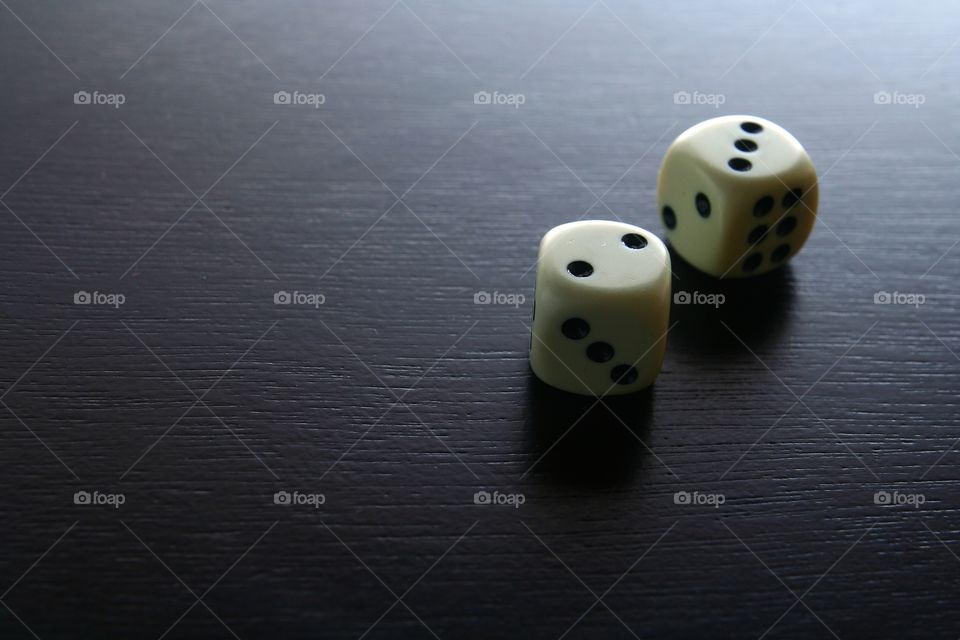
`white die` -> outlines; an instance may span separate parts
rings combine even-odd
[[[765,273],[783,264],[800,250],[814,226],[818,203],[817,175],[811,159],[799,142],[783,128],[768,120],[752,116],[724,116],[701,122],[682,133],[670,146],[660,168],[657,190],[658,207],[671,244],[679,255],[699,270],[719,278],[735,278]]]
[[[530,354],[531,369],[543,382],[565,391],[593,396],[616,395],[637,391],[651,384],[659,373],[664,355],[670,308],[671,274],[669,254],[664,244],[653,234],[636,226],[610,221],[580,221],[555,227],[545,234],[540,244]]]

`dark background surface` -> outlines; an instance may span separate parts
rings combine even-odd
[[[0,1],[0,178],[2,401],[0,416],[0,638],[664,638],[960,637],[960,513],[958,509],[958,222],[960,11],[948,2],[691,2],[652,7],[617,0],[507,3],[427,2],[423,0],[57,3]],[[551,226],[583,217],[616,218],[662,233],[654,207],[655,171],[672,137],[699,120],[725,113],[755,113],[784,125],[805,144],[821,173],[821,217],[806,247],[790,266],[764,279],[720,286],[676,265],[678,289],[726,294],[722,308],[675,306],[664,370],[651,392],[604,405],[558,395],[534,382],[525,361],[537,242]],[[524,494],[520,508],[473,504],[480,490]],[[80,90],[124,94],[123,107],[73,104]],[[322,307],[273,304],[280,290],[324,294]],[[324,94],[321,107],[273,104],[274,91]],[[77,291],[123,294],[120,308],[72,303]],[[273,504],[277,490],[325,495],[323,506]],[[477,291],[523,294],[522,306],[474,305]],[[924,294],[923,306],[873,304],[878,291]],[[523,106],[473,104],[475,91],[524,95]],[[73,504],[76,491],[124,495],[123,506]],[[677,491],[723,495],[721,506],[675,504]],[[677,91],[722,97],[723,106],[674,104]],[[875,505],[875,491],[896,491],[923,505]],[[875,103],[877,91],[923,97],[923,105]]]

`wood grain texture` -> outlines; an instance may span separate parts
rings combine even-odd
[[[952,3],[781,1],[645,5],[621,0],[487,3],[376,0],[50,3],[9,0],[0,11],[2,151],[0,158],[2,409],[0,413],[0,638],[699,638],[957,638],[960,634],[960,512],[958,268],[956,190],[960,160],[956,39],[960,14]],[[530,308],[474,305],[477,290],[533,295],[536,243],[551,226],[583,217],[617,218],[660,232],[654,198],[656,169],[671,138],[700,119],[735,112],[762,114],[788,128],[807,146],[821,174],[821,218],[804,250],[789,266],[765,278],[720,285],[676,262],[676,289],[725,294],[720,309],[676,305],[663,374],[648,393],[599,405],[541,387],[526,366]],[[74,305],[76,291],[123,293],[120,308]],[[80,90],[125,95],[120,109],[72,103]],[[275,91],[323,93],[322,107],[273,104]],[[474,505],[478,490],[525,496],[520,508]],[[122,507],[75,505],[76,491],[124,494]],[[323,306],[274,305],[277,291],[323,293]],[[477,90],[524,95],[523,106],[475,105]],[[873,304],[878,291],[924,294],[920,307]],[[324,494],[323,506],[273,504],[277,491]],[[923,497],[917,507],[875,505],[878,490]],[[723,96],[723,106],[674,104],[677,91]],[[723,495],[721,506],[675,504],[680,491]]]

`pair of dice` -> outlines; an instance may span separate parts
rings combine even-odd
[[[644,389],[657,378],[665,352],[671,297],[671,257],[662,240],[642,228],[613,221],[580,221],[555,227],[546,234],[540,244],[530,351],[531,370],[545,383],[568,392],[598,396],[624,394]],[[789,132],[770,121],[752,116],[726,116],[702,122],[682,133],[669,147],[660,169],[657,190],[658,207],[669,241],[678,255],[699,270],[717,278],[737,278],[763,274],[783,264],[800,250],[814,226],[818,201],[817,175],[808,154]]]

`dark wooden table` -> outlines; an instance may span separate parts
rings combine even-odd
[[[960,576],[960,328],[957,324],[960,19],[956,4],[812,0],[644,5],[617,0],[503,3],[412,0],[62,3],[2,0],[0,14],[2,152],[0,156],[2,407],[0,414],[0,638],[60,638],[958,638]],[[550,226],[584,217],[619,219],[662,233],[654,205],[655,172],[670,140],[698,120],[725,113],[754,113],[783,124],[807,146],[821,174],[821,217],[804,251],[778,274],[719,285],[676,263],[676,290],[725,295],[722,307],[675,305],[664,370],[651,392],[599,404],[545,390],[529,374],[526,352],[537,243]],[[517,304],[474,304],[479,292],[497,293]]]

